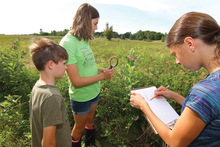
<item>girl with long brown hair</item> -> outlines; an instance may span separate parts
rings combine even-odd
[[[94,7],[87,3],[83,3],[85,4],[80,5],[74,16],[72,25],[68,34],[65,35],[59,44],[67,50],[68,54],[67,67],[67,72],[70,84],[69,88],[70,102],[75,122],[71,135],[72,135],[72,147],[81,147],[81,136],[83,131],[85,130],[85,145],[88,146],[95,144],[95,126],[93,122],[93,118],[99,101],[100,85],[101,80],[111,79],[114,75],[113,74],[114,69],[102,68],[97,68],[94,56],[92,51],[90,48],[89,40],[93,39],[92,33],[93,34],[97,28],[98,23],[99,19],[99,13]]]
[[[186,98],[170,90],[161,91],[165,88],[162,86],[155,90],[155,94],[160,95],[156,98],[163,96],[174,100],[182,106],[181,114],[172,131],[161,121],[157,118],[141,95],[132,93],[130,101],[132,107],[138,108],[142,110],[150,120],[156,130],[169,147],[183,147],[187,146],[198,147],[214,147],[219,146],[220,142],[220,28],[217,22],[208,14],[196,12],[189,12],[180,17],[175,23],[168,34],[166,45],[170,50],[171,54],[175,56],[177,64],[182,65],[183,67],[192,71],[196,71],[203,67],[206,69],[209,74],[206,79],[199,82],[191,88]]]

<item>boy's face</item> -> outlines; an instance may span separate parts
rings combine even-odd
[[[65,73],[65,71],[67,68],[66,64],[66,60],[62,60],[57,63],[59,64],[55,64],[54,67],[54,71],[55,77],[56,79],[63,78]]]

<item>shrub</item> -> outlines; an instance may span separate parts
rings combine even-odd
[[[166,49],[162,42],[145,42],[125,40],[113,40],[110,42],[103,38],[99,38],[90,44],[93,51],[99,67],[109,67],[108,59],[113,56],[117,56],[119,63],[114,72],[115,77],[110,80],[102,81],[102,85],[99,104],[96,112],[95,123],[97,130],[96,136],[103,146],[107,147],[118,146],[162,146],[163,142],[161,138],[154,134],[142,112],[139,110],[130,106],[130,89],[135,88],[155,85],[157,87],[171,85],[169,89],[187,97],[188,90],[196,83],[200,80],[206,77],[207,73],[204,69],[194,72],[187,70],[182,67],[175,64],[175,60]],[[11,48],[6,48],[0,51],[0,110],[0,123],[0,146],[30,146],[31,134],[30,136],[29,115],[28,109],[31,89],[39,76],[38,71],[30,68],[26,68],[24,60],[26,58],[26,54],[24,50],[19,48],[19,40],[16,40]],[[56,84],[65,100],[70,122],[71,128],[73,127],[74,121],[69,102],[69,97],[68,90],[69,84],[66,76],[56,81]],[[172,100],[168,99],[168,101],[179,114],[181,106]],[[60,38],[52,37],[55,42],[59,42]],[[128,54],[126,50],[130,50]]]
[[[143,78],[142,73],[135,70],[135,63],[138,57],[135,53],[135,48],[132,48],[128,55],[124,55],[124,62],[120,60],[121,68],[120,72],[115,73],[115,78],[107,81],[103,82],[101,91],[100,102],[97,109],[96,118],[96,124],[99,129],[99,139],[102,140],[102,144],[107,147],[116,146],[149,146],[153,142],[159,146],[163,143],[159,136],[153,135],[153,131],[150,130],[146,120],[144,116],[141,111],[137,109],[130,106],[130,89],[134,88],[138,86],[143,87],[138,79]]]
[[[113,37],[113,27],[111,26],[110,28],[109,25],[110,24],[106,23],[106,28],[103,33],[104,36],[109,40],[111,40]]]
[[[1,142],[0,146],[14,146],[18,143],[18,146],[23,146],[30,145],[30,136],[29,113],[29,103],[30,93],[33,86],[38,77],[38,74],[36,74],[36,70],[32,70],[27,68],[24,61],[26,55],[25,50],[20,49],[19,40],[17,39],[13,44],[11,48],[6,48],[0,51],[0,98],[1,105],[0,114],[1,115],[0,120],[1,124],[0,128],[0,132],[2,132],[0,136],[0,142]]]

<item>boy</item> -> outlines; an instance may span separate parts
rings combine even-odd
[[[67,70],[66,62],[68,55],[65,49],[49,39],[41,38],[38,42],[36,41],[29,47],[32,59],[35,66],[40,73],[40,77],[32,89],[29,106],[30,110],[30,123],[32,138],[32,147],[48,146],[59,147],[71,147],[71,137],[70,133],[71,133],[64,100],[61,95],[58,88],[55,84],[55,80],[59,78],[63,78],[66,68]]]

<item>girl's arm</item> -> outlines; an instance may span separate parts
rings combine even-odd
[[[42,147],[55,147],[56,145],[56,141],[55,137],[56,133],[56,125],[52,125],[54,126],[44,127],[43,130],[43,138],[41,143],[42,145]]]
[[[106,70],[103,71],[105,72],[101,72],[97,75],[88,77],[81,77],[80,78],[78,69],[77,64],[72,64],[67,66],[68,67],[67,70],[66,70],[71,82],[75,88],[77,88],[93,84],[94,83],[101,80],[110,79],[113,75],[113,73],[114,69]]]
[[[206,125],[205,123],[197,113],[190,109],[191,108],[186,107],[179,118],[174,127],[173,130],[170,130],[151,110],[147,103],[142,96],[138,94],[132,93],[130,101],[132,106],[133,107],[141,109],[144,113],[149,119],[156,130],[162,139],[166,142],[168,146],[173,147],[183,147],[187,146],[199,135]]]
[[[182,105],[183,101],[184,103],[185,97],[181,96],[181,95],[174,92],[168,89],[164,91],[161,91],[165,88],[162,86],[160,87],[156,90],[155,91],[155,96],[157,94],[158,95],[157,98],[159,98],[163,96],[167,98],[170,98],[174,100],[181,105]]]
[[[99,74],[105,71],[105,68],[103,68],[97,67],[98,71]]]

